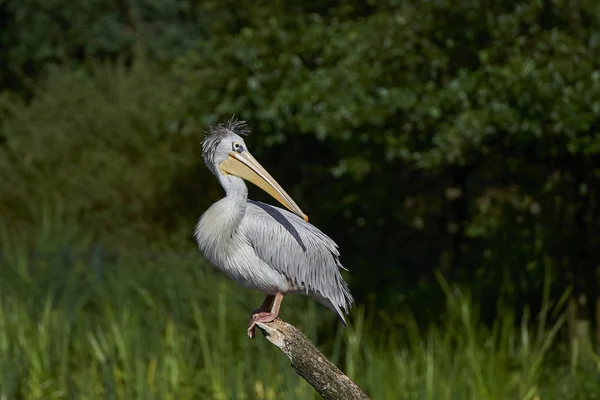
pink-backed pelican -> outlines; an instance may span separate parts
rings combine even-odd
[[[255,325],[258,321],[268,323],[277,318],[284,294],[303,294],[313,298],[336,312],[345,324],[344,312],[348,313],[353,301],[350,291],[340,272],[343,267],[339,260],[339,252],[336,243],[309,222],[307,217],[293,200],[249,152],[241,135],[246,135],[248,131],[245,122],[233,120],[219,124],[209,129],[202,145],[203,158],[208,168],[216,177],[225,191],[226,196],[212,205],[200,218],[195,229],[195,237],[199,247],[208,261],[244,287],[257,290],[268,294],[261,307],[253,312],[248,327],[248,335],[253,338]],[[247,199],[248,190],[244,180],[250,181],[265,191],[287,208],[287,210]]]

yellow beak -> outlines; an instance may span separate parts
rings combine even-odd
[[[229,157],[219,164],[219,171],[225,175],[230,174],[246,180],[255,184],[269,194],[278,201],[290,211],[307,221],[308,218],[291,198],[275,180],[260,164],[247,150],[240,153],[233,151],[229,153]]]

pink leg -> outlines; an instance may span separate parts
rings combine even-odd
[[[261,322],[266,323],[274,321],[278,316],[279,311],[281,303],[283,299],[283,293],[278,293],[275,295],[268,295],[263,303],[260,308],[254,311],[250,319],[248,329],[248,336],[253,339],[255,332],[255,326],[257,322]]]

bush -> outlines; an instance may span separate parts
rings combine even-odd
[[[140,64],[132,68],[117,66],[98,66],[90,73],[81,70],[59,69],[41,84],[32,103],[6,98],[0,105],[4,117],[1,127],[5,142],[0,155],[0,168],[3,178],[3,187],[0,193],[0,214],[16,225],[29,224],[33,229],[41,222],[43,206],[58,210],[75,218],[96,238],[111,239],[113,243],[134,242],[139,238],[166,236],[157,226],[166,226],[179,218],[164,210],[177,204],[178,197],[170,198],[172,186],[179,176],[198,164],[199,135],[190,135],[186,127],[179,125],[175,99],[179,90],[168,74],[147,64]],[[191,236],[194,221],[188,221],[187,236]]]

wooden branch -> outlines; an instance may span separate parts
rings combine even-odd
[[[279,319],[269,323],[257,323],[257,326],[261,329],[268,340],[284,352],[288,357],[295,372],[312,385],[315,390],[326,400],[369,400],[368,396],[349,378],[323,355],[299,329]]]

